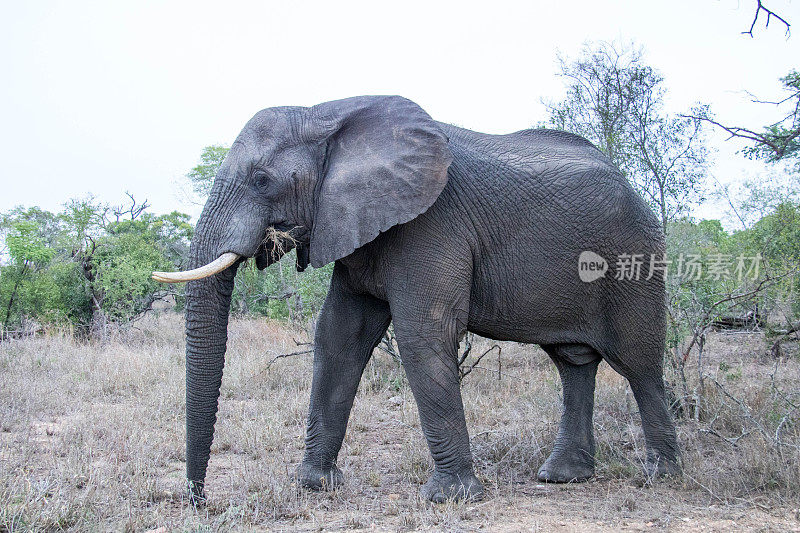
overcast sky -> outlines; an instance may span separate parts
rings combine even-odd
[[[681,112],[697,101],[710,102],[717,116],[731,123],[759,128],[775,115],[773,109],[749,103],[745,89],[767,99],[778,95],[779,78],[800,64],[800,35],[788,38],[777,20],[764,29],[761,19],[754,39],[740,34],[751,25],[755,0],[590,1],[456,2],[283,2],[15,2],[5,4],[0,22],[0,181],[0,211],[22,204],[57,210],[66,199],[91,194],[106,202],[121,202],[125,190],[150,201],[155,212],[198,210],[185,200],[183,175],[196,163],[204,145],[231,142],[248,119],[261,108],[283,105],[307,105],[359,94],[399,94],[415,100],[436,119],[491,133],[505,133],[529,127],[546,118],[540,99],[561,97],[564,83],[557,75],[556,55],[575,56],[587,40],[634,41],[644,47],[647,61],[663,73],[669,90],[669,109]],[[767,170],[734,154],[737,146],[715,131],[711,142],[719,147],[713,174],[724,183],[762,175]],[[800,29],[800,2],[788,0],[767,0],[766,4]],[[704,217],[716,214],[712,205],[698,211]]]

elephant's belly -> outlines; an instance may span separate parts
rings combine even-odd
[[[494,275],[475,272],[470,298],[470,308],[468,324],[469,331],[492,339],[534,343],[584,342],[596,323],[604,318],[598,311],[602,303],[593,300],[585,291],[586,287],[572,281],[572,272],[562,272],[558,269],[549,271],[543,268],[492,269]],[[498,270],[504,274],[497,275]]]

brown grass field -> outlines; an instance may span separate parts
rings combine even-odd
[[[377,350],[362,380],[339,463],[346,476],[346,486],[332,493],[306,493],[293,485],[290,475],[302,457],[304,428],[311,377],[311,356],[303,355],[273,360],[276,355],[298,350],[293,340],[304,334],[268,320],[233,320],[216,433],[207,480],[209,504],[199,511],[187,506],[184,494],[184,349],[182,316],[168,313],[142,321],[102,342],[81,342],[61,333],[0,343],[0,531],[149,531],[377,530],[510,531],[727,530],[800,531],[800,426],[797,411],[787,411],[785,401],[800,390],[800,358],[790,349],[786,361],[767,359],[761,334],[715,334],[706,345],[704,370],[725,388],[706,382],[705,402],[697,420],[678,424],[686,472],[683,478],[651,482],[642,475],[643,441],[636,406],[626,382],[603,362],[599,373],[596,398],[597,478],[587,483],[556,486],[537,483],[534,476],[554,440],[560,409],[560,383],[554,367],[539,348],[503,342],[501,374],[494,353],[464,380],[464,397],[478,476],[486,483],[487,497],[483,502],[433,505],[419,499],[417,490],[432,468],[414,403],[402,370],[389,356]],[[686,370],[691,390],[698,387],[696,365]],[[491,344],[482,339],[472,351],[479,354]],[[772,437],[779,431],[781,446]]]

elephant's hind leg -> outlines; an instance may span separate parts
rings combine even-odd
[[[629,382],[639,408],[646,443],[647,453],[645,468],[648,477],[659,477],[667,475],[680,475],[682,470],[680,464],[680,456],[674,424],[668,409],[667,404],[662,371],[658,368],[638,373],[628,377]]]
[[[645,466],[646,474],[651,477],[659,477],[665,475],[677,475],[681,474],[680,455],[674,423],[667,405],[661,359],[663,352],[663,342],[637,342],[622,348],[617,352],[610,352],[603,356],[615,370],[628,380],[639,408],[646,444],[646,461]]]
[[[594,475],[595,467],[594,457],[595,449],[593,430],[593,416],[595,379],[598,365],[601,359],[600,355],[589,346],[580,344],[542,345],[557,366],[563,386],[563,410],[558,433],[552,452],[538,472],[538,479],[545,482],[566,483],[586,480]]]

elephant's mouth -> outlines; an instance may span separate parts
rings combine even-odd
[[[296,269],[301,272],[305,270],[309,264],[308,233],[302,226],[291,226],[287,224],[275,224],[268,228],[264,239],[259,246],[255,255],[256,267],[262,270],[280,260],[283,256],[294,248],[296,252]]]
[[[255,256],[256,265],[259,270],[263,270],[273,264],[279,261],[282,256],[273,246],[261,245]],[[294,246],[297,255],[296,260],[296,267],[299,272],[303,272],[308,266],[310,261],[309,256],[309,249],[307,245],[303,243],[298,243]]]

